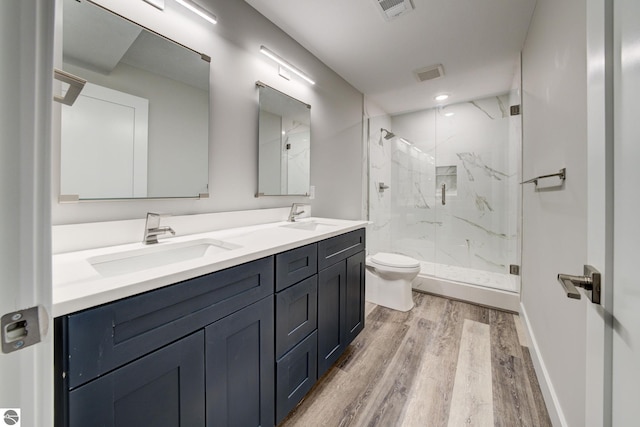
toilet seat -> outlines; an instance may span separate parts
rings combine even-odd
[[[383,267],[390,267],[396,269],[414,269],[420,267],[420,262],[412,258],[403,255],[387,253],[378,253],[370,257],[370,263]]]

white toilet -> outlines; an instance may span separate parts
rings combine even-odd
[[[412,281],[417,276],[420,271],[420,262],[412,258],[402,255],[381,252],[366,258],[366,268],[365,299],[370,302],[400,311],[407,311],[412,309],[414,304],[412,297]]]

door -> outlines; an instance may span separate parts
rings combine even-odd
[[[63,105],[61,111],[61,194],[78,196],[87,199],[147,197],[148,121],[149,100],[95,84],[87,83],[72,106]]]
[[[637,187],[640,177],[637,162],[640,157],[638,112],[637,99],[640,94],[640,57],[637,53],[640,46],[640,4],[634,0],[590,0],[588,4],[587,15],[589,88],[588,95],[589,128],[588,133],[589,158],[588,171],[588,262],[603,273],[603,301],[601,306],[591,305],[587,311],[586,394],[586,425],[624,426],[637,424],[637,404],[640,399],[640,368],[637,362],[640,358],[640,307],[639,284],[633,268],[637,262],[637,243],[640,239],[640,229],[637,224],[637,213],[640,208]]]
[[[613,58],[614,64],[613,91],[614,95],[613,116],[614,207],[613,218],[613,267],[612,366],[612,426],[638,425],[638,404],[640,400],[640,307],[640,287],[636,267],[638,260],[638,243],[640,239],[640,228],[637,223],[640,204],[638,185],[640,181],[640,170],[637,165],[640,160],[640,131],[638,99],[640,95],[640,7],[638,0],[616,0],[613,16]]]
[[[51,126],[53,34],[53,2],[46,0],[20,1],[22,0],[0,1],[0,26],[2,33],[0,40],[0,81],[0,140],[0,225],[2,232],[0,243],[0,316],[30,307],[40,307],[40,334],[41,342],[10,353],[0,353],[0,417],[22,427],[49,426],[53,424],[53,357],[52,320],[47,313],[51,313],[50,187],[50,142]],[[10,342],[10,346],[20,346],[19,339]],[[32,321],[30,328],[39,328]]]

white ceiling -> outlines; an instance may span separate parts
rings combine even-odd
[[[445,92],[451,95],[448,104],[506,92],[511,88],[536,0],[412,0],[416,10],[388,22],[383,17],[376,0],[244,0],[278,26],[388,113],[393,114],[435,106],[434,95]],[[419,83],[413,70],[440,63],[444,65],[445,77]]]

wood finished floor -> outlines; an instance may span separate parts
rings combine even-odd
[[[321,378],[305,399],[279,426],[478,426],[552,426],[549,418],[517,315],[422,293],[414,293],[415,308],[406,314],[368,303],[365,328],[334,366]]]

